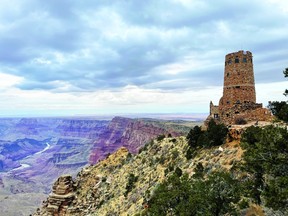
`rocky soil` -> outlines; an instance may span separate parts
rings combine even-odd
[[[42,207],[33,215],[59,215],[84,215],[133,215],[144,210],[148,200],[159,183],[161,182],[178,167],[183,171],[188,173],[190,176],[193,175],[195,168],[198,163],[202,163],[205,170],[209,173],[216,169],[222,169],[229,170],[235,164],[241,160],[242,151],[239,145],[239,139],[235,135],[239,134],[234,131],[230,136],[231,140],[222,146],[199,150],[193,159],[187,160],[185,154],[188,148],[187,142],[185,137],[177,137],[165,138],[159,141],[155,140],[148,143],[141,149],[139,154],[133,155],[124,146],[117,151],[95,165],[84,167],[73,181],[73,193],[75,196],[73,201],[63,203],[59,198],[58,207],[50,210],[52,193]]]

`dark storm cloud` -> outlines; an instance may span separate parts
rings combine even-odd
[[[222,85],[223,65],[225,54],[243,49],[253,51],[255,63],[266,65],[267,61],[278,69],[287,66],[286,57],[288,53],[287,13],[283,12],[277,5],[257,0],[236,2],[224,0],[213,3],[206,1],[172,1],[131,1],[76,1],[66,0],[58,1],[14,0],[0,5],[0,68],[14,68],[5,72],[26,78],[17,88],[26,89],[37,89],[62,91],[59,85],[65,83],[73,91],[93,91],[99,89],[121,88],[130,85],[135,85],[145,88],[151,88],[167,90],[186,89],[198,88],[205,85]],[[262,68],[258,64],[259,73],[261,82],[271,81],[271,68]],[[277,78],[273,77],[273,81],[280,81],[281,73]]]

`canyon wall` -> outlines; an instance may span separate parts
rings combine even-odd
[[[184,133],[185,130],[181,127],[179,128],[172,124],[168,124],[168,122],[158,120],[146,119],[134,119],[119,117],[114,117],[106,129],[100,134],[98,139],[94,142],[94,146],[90,158],[90,163],[93,164],[107,156],[107,154],[112,153],[121,147],[125,147],[132,153],[137,153],[140,148],[151,140],[154,139],[160,135],[168,136],[169,134],[172,136],[178,136]]]

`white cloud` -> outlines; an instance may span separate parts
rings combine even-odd
[[[41,64],[45,65],[49,65],[53,63],[50,61],[50,60],[42,58],[37,58],[33,59],[32,63],[40,64],[41,66]]]
[[[12,87],[22,82],[20,81],[23,81],[23,78],[18,76],[12,75],[5,73],[1,73],[0,71],[0,89],[3,89],[1,90]]]
[[[275,4],[281,9],[279,10],[281,10],[285,13],[287,13],[288,11],[288,4],[287,0],[268,0],[268,3],[269,1],[272,5]]]
[[[22,109],[46,112],[84,112],[104,112],[121,110],[127,112],[132,112],[207,111],[210,99],[217,104],[222,92],[221,86],[223,81],[224,60],[225,54],[243,49],[252,51],[254,58],[254,69],[257,80],[257,96],[260,102],[282,97],[283,79],[282,70],[287,67],[288,43],[288,16],[287,12],[288,4],[286,0],[253,0],[235,1],[219,0],[216,5],[207,0],[182,0],[112,1],[88,2],[72,1],[46,1],[42,3],[34,0],[4,0],[0,6],[0,60],[0,66],[1,110],[5,109],[5,104],[22,113]],[[269,88],[273,89],[272,93],[265,92]],[[258,90],[259,86],[265,90]]]
[[[256,84],[256,98],[257,102],[262,103],[266,106],[268,103],[268,101],[287,101],[287,96],[286,98],[283,94],[288,85],[288,82],[286,81],[282,81],[284,82],[265,83],[261,84]]]

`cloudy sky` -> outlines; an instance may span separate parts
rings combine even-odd
[[[281,72],[288,66],[288,0],[243,0],[239,1],[221,0],[216,1],[206,0],[75,0],[0,0],[0,116],[83,115],[117,113],[207,113],[210,100],[217,104],[222,92],[225,54],[241,50],[250,50],[253,54],[257,96],[257,101],[266,105],[268,100],[286,100],[282,94],[288,83]]]

